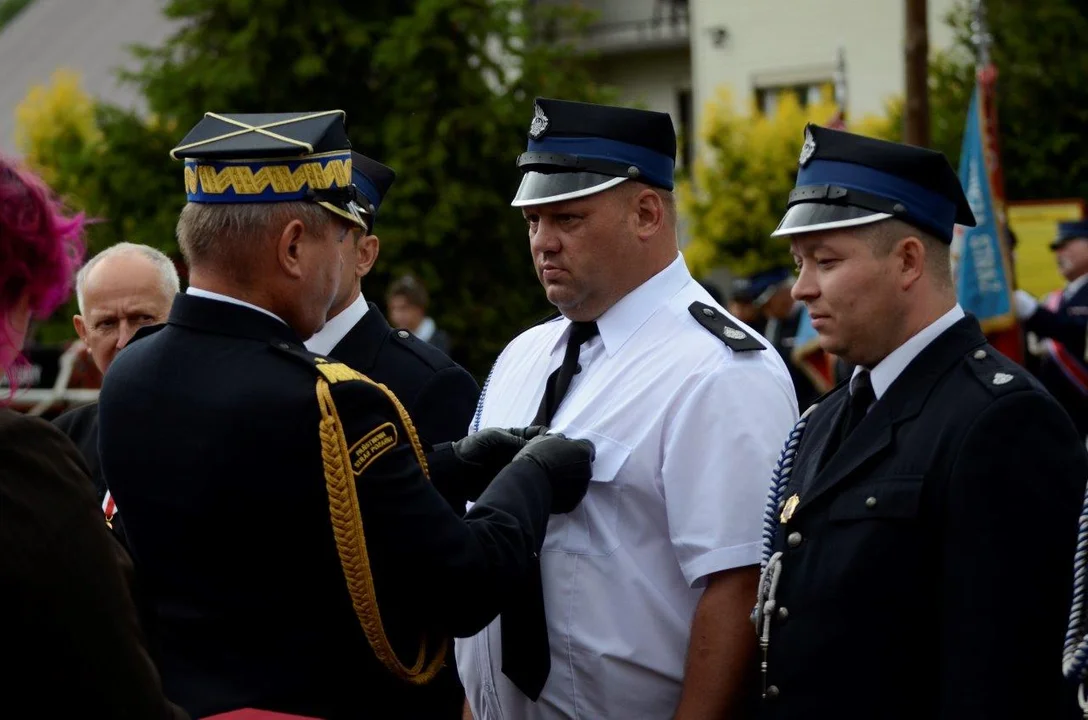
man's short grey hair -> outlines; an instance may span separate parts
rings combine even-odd
[[[189,267],[210,266],[235,278],[243,279],[252,264],[253,252],[260,249],[263,242],[294,219],[302,220],[309,232],[316,234],[324,233],[336,216],[316,203],[305,201],[277,203],[188,203],[180,214],[176,229],[179,246]]]
[[[76,277],[76,288],[77,300],[80,314],[84,314],[84,292],[87,279],[95,267],[103,261],[111,257],[126,255],[138,255],[144,257],[152,263],[158,272],[165,297],[169,299],[180,291],[180,280],[175,264],[169,257],[159,250],[150,246],[126,242],[122,242],[111,246],[96,255],[82,266]]]

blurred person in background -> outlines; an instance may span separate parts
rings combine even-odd
[[[123,242],[107,248],[86,263],[76,276],[76,291],[79,313],[73,317],[73,324],[99,372],[105,375],[116,354],[129,343],[140,328],[165,323],[175,295],[179,292],[179,277],[174,263],[162,252],[149,246]],[[90,470],[98,497],[114,530],[122,541],[124,537],[122,521],[107,496],[108,490],[102,474],[98,450],[98,403],[94,402],[72,409],[56,418],[53,423],[72,440],[81,451]]]
[[[394,327],[406,329],[420,339],[431,344],[445,354],[450,353],[450,339],[447,333],[438,328],[433,318],[428,316],[429,296],[421,281],[407,274],[394,282],[387,291],[386,300],[388,313]]]
[[[1055,253],[1059,270],[1068,284],[1061,290],[1053,292],[1040,302],[1024,290],[1018,290],[1015,295],[1016,312],[1025,329],[1041,341],[1042,356],[1033,370],[1044,385],[1072,417],[1081,436],[1088,437],[1088,348],[1085,343],[1088,332],[1088,221],[1060,222],[1057,235],[1050,247]]]
[[[755,297],[753,303],[763,316],[765,321],[763,333],[779,353],[788,367],[795,390],[799,408],[802,412],[810,406],[820,394],[810,378],[793,360],[793,350],[802,314],[802,304],[793,299],[790,292],[796,279],[786,267],[777,267],[751,277],[751,291]]]
[[[756,295],[753,291],[752,281],[749,277],[738,276],[732,280],[730,297],[726,308],[732,315],[740,320],[757,332],[763,334],[766,324],[766,320],[760,310],[754,303]]]
[[[376,306],[365,299],[360,284],[374,266],[379,254],[379,239],[373,230],[381,202],[396,178],[393,170],[353,150],[352,155],[353,183],[369,213],[366,217],[367,226],[346,239],[342,246],[344,260],[340,288],[331,308],[325,326],[306,342],[307,350],[336,359],[390,388],[407,409],[427,450],[440,443],[457,440],[465,436],[481,391],[474,378],[437,347],[404,330],[394,330]],[[459,700],[456,705],[458,713],[462,704]]]
[[[0,612],[6,620],[1,650],[7,691],[2,702],[5,717],[36,717],[185,718],[185,714],[165,699],[159,677],[147,651],[127,584],[131,570],[127,556],[107,531],[83,458],[69,439],[45,421],[0,408],[0,576]],[[31,317],[46,317],[67,298],[81,253],[82,218],[66,217],[49,190],[36,176],[0,157],[0,371],[10,376],[20,357]]]

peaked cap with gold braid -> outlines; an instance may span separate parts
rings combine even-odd
[[[198,203],[268,203],[307,200],[315,202],[345,219],[364,227],[368,225],[368,210],[352,180],[352,155],[345,125],[346,114],[340,110],[302,113],[232,114],[207,113],[171,153],[172,158],[185,160],[184,177],[188,202]]]
[[[397,655],[385,631],[379,610],[355,481],[375,460],[404,442],[408,443],[425,475],[428,471],[425,455],[414,426],[405,408],[389,389],[344,364],[324,359],[303,349],[283,344],[276,347],[314,369],[316,377],[315,390],[321,418],[318,430],[333,534],[350,598],[358,620],[376,657],[393,675],[411,684],[422,685],[431,681],[444,664],[448,643],[444,638],[431,648],[427,637],[421,637],[417,657],[411,666],[405,665]],[[346,383],[365,383],[380,392],[390,404],[394,420],[382,423],[357,437],[348,437],[333,397],[336,387]]]

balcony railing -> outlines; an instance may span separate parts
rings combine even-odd
[[[573,42],[579,49],[609,55],[651,50],[686,48],[690,44],[688,6],[687,0],[655,0],[652,12],[648,17],[640,17],[616,21],[593,22],[573,36],[559,33],[553,28],[541,28],[540,39],[546,41],[564,40]]]

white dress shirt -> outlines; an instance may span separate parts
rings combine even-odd
[[[761,520],[773,465],[798,414],[792,381],[778,353],[764,340],[764,351],[734,352],[693,318],[687,308],[695,301],[716,305],[678,257],[672,264],[623,298],[596,321],[601,333],[581,347],[581,368],[553,419],[551,430],[595,442],[593,481],[583,502],[569,514],[551,516],[540,560],[551,653],[551,672],[538,702],[529,701],[502,673],[500,619],[474,637],[456,642],[457,666],[476,720],[583,718],[587,720],[666,720],[672,717],[679,700],[693,615],[708,574],[760,562]],[[497,360],[482,401],[479,426],[517,427],[532,423],[548,376],[561,362],[571,322],[561,319],[533,327],[514,340]]]
[[[220,301],[245,307],[260,312],[287,324],[283,319],[266,309],[242,300],[223,294],[195,287],[191,285],[186,289],[186,294],[198,297]]]
[[[870,371],[870,377],[875,397],[878,401],[897,378],[920,353],[941,334],[965,316],[965,313],[960,305],[956,304],[953,308],[911,338],[887,356]],[[852,379],[865,369],[859,366],[854,369]]]
[[[368,303],[361,293],[354,302],[332,318],[328,320],[322,328],[309,339],[305,343],[306,348],[317,355],[328,355],[355,325],[364,317],[368,310]]]

